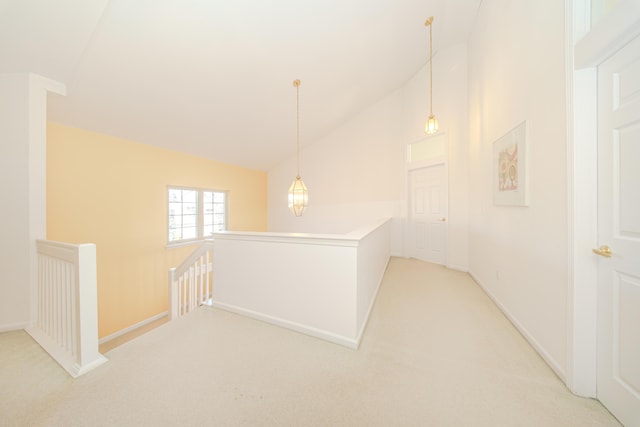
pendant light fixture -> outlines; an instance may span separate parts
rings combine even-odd
[[[433,113],[432,102],[433,93],[432,74],[432,31],[433,15],[426,20],[425,25],[429,27],[429,101],[430,115],[429,115],[425,125],[425,133],[430,134],[434,134],[438,132],[438,121]]]
[[[293,86],[296,87],[296,154],[297,174],[295,179],[289,188],[288,197],[288,207],[293,212],[296,217],[301,216],[308,205],[308,191],[306,186],[300,176],[300,168],[299,129],[299,88],[301,81],[297,79],[293,81]]]

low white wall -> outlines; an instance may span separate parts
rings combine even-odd
[[[372,232],[368,233],[364,230],[363,237],[359,242],[357,254],[357,311],[356,316],[357,328],[357,340],[359,342],[363,333],[377,294],[378,288],[383,276],[390,256],[390,252],[392,245],[392,230],[393,220],[389,220],[380,225],[377,232]]]
[[[242,314],[353,348],[357,348],[390,255],[391,219],[383,219],[370,226],[345,234],[262,233],[250,232],[223,232],[214,234],[213,306]]]

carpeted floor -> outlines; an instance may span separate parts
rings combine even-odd
[[[419,261],[393,258],[390,262],[360,349],[356,351],[241,316],[211,308],[200,308],[185,318],[165,324],[107,353],[110,362],[77,379],[71,379],[23,331],[0,334],[0,426],[431,426],[609,426],[620,425],[598,401],[574,397],[468,275]]]

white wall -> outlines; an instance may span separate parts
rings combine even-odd
[[[561,377],[565,377],[566,357],[567,295],[568,291],[567,160],[565,101],[564,3],[553,0],[542,0],[534,2],[516,2],[505,0],[486,0],[482,4],[469,40],[470,186],[469,198],[470,204],[470,272],[496,301]],[[492,143],[523,120],[527,121],[530,150],[530,207],[496,207],[492,200]]]
[[[0,91],[3,95],[0,107],[0,134],[2,138],[0,145],[0,193],[3,199],[3,206],[0,210],[0,220],[4,224],[0,246],[0,331],[23,328],[27,325],[29,318],[29,194],[29,157],[28,106],[28,78],[24,76],[9,76],[5,75],[0,77]]]
[[[309,207],[302,217],[295,218],[287,209],[287,190],[295,176],[295,156],[291,157],[270,171],[268,176],[269,212],[269,231],[287,232],[343,233],[381,217],[392,217],[392,255],[404,255],[404,232],[406,212],[406,176],[405,161],[406,145],[424,137],[424,122],[428,114],[428,67],[425,66],[401,88],[389,94],[323,138],[301,149],[301,175],[310,190]],[[466,46],[460,45],[434,54],[434,111],[440,122],[441,129],[449,133],[450,153],[450,180],[449,265],[465,270],[467,266],[467,154],[467,101]]]
[[[446,133],[448,141],[449,205],[447,254],[447,267],[468,271],[468,200],[469,194],[468,155],[469,137],[468,128],[467,51],[466,44],[461,44],[445,50],[436,52],[434,57],[433,84],[434,95],[433,100],[433,111],[438,119],[440,130]],[[417,75],[402,88],[403,95],[404,141],[412,142],[424,137],[424,126],[428,111],[427,87],[428,81],[428,67],[424,67]]]
[[[401,94],[396,91],[324,138],[301,150],[300,163],[301,175],[309,189],[310,205],[302,217],[295,218],[287,208],[287,190],[295,175],[295,157],[290,158],[268,173],[269,217],[269,230],[283,232],[345,233],[372,220],[382,217],[397,217],[402,215],[402,170],[404,159],[400,132],[401,110]]]
[[[467,44],[436,52],[434,60],[434,112],[449,137],[449,182],[450,186],[448,266],[469,270],[561,377],[566,370],[568,270],[567,154],[565,102],[564,3],[551,0],[535,2],[514,2],[506,0],[485,0],[482,5]],[[286,209],[286,191],[295,174],[295,157],[291,158],[269,172],[269,229],[276,231],[344,232],[370,217],[393,216],[392,254],[405,254],[403,233],[406,214],[406,194],[405,145],[423,137],[424,120],[428,112],[428,70],[426,66],[401,88],[385,97],[325,137],[304,148],[301,154],[301,173],[310,190],[310,206],[302,218],[294,218]],[[529,127],[531,195],[529,207],[495,207],[492,200],[492,143],[525,119]]]
[[[0,212],[0,222],[2,226],[2,234],[0,238],[0,331],[26,328],[30,320],[33,301],[30,297],[36,278],[36,254],[35,239],[46,237],[46,98],[47,90],[63,93],[65,89],[63,85],[30,73],[0,74],[0,161],[0,192],[3,202]]]

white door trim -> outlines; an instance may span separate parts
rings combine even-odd
[[[405,144],[404,187],[405,198],[404,201],[404,207],[403,248],[403,256],[406,258],[410,257],[411,252],[409,247],[410,231],[410,218],[411,214],[410,175],[413,170],[444,164],[447,195],[447,205],[449,202],[449,175],[448,160],[449,146],[448,139],[449,135],[448,131],[444,130],[432,136],[423,137],[417,140]],[[435,156],[427,160],[411,162],[408,155],[408,149],[409,145],[434,137],[439,137],[444,135],[445,139],[444,155],[439,156]],[[449,269],[450,238],[447,232],[446,248],[447,252],[445,258],[447,263],[446,265]],[[450,222],[451,212],[449,211],[447,220]]]
[[[448,174],[447,163],[443,161],[431,163],[419,168],[411,167],[408,171],[408,186],[410,190],[407,209],[408,213],[407,228],[410,234],[407,238],[407,256],[437,264],[448,266],[448,198]],[[416,239],[419,234],[425,238],[425,246],[418,249]],[[416,214],[416,203],[426,209],[420,214]],[[437,192],[437,203],[434,199],[434,184],[442,191]],[[418,188],[421,188],[422,203],[417,202]],[[423,233],[417,233],[417,224],[423,224]],[[438,239],[439,233],[444,233],[443,239]],[[435,208],[439,209],[437,214],[432,210]],[[434,243],[440,241],[441,245]],[[428,194],[424,193],[425,189]]]
[[[590,0],[566,0],[567,96],[567,145],[569,233],[569,276],[566,384],[571,391],[581,396],[596,397],[597,375],[596,353],[597,273],[597,262],[589,251],[597,245],[597,190],[597,137],[597,80],[596,67],[613,53],[640,33],[640,7],[635,0],[621,0],[616,9],[590,31]]]

